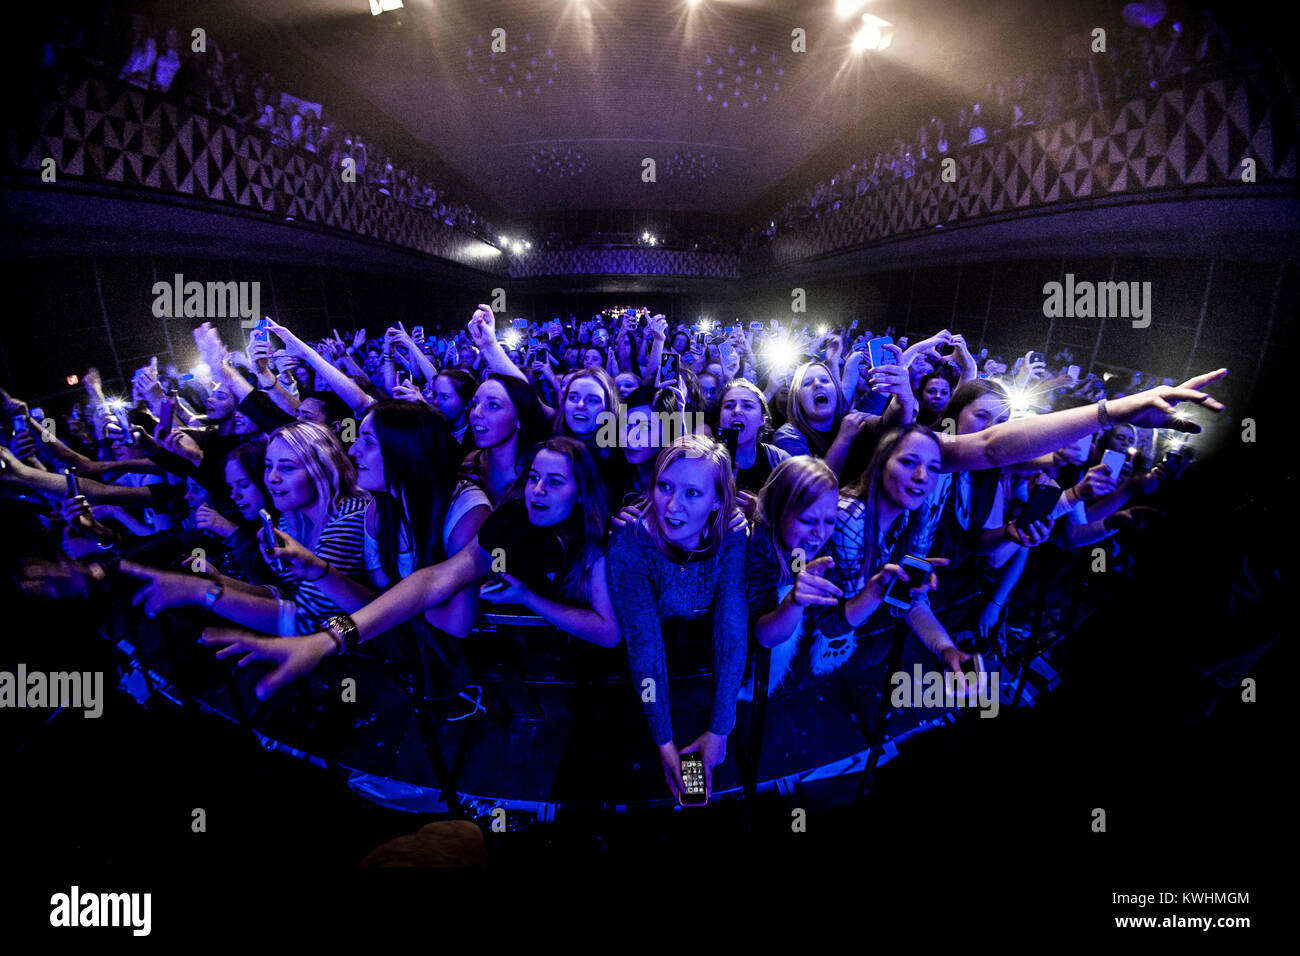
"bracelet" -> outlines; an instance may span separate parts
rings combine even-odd
[[[278,379],[273,380],[272,384],[268,386],[258,385],[259,390],[268,391],[272,391],[280,384]]]
[[[1106,399],[1102,398],[1097,402],[1099,422],[1103,431],[1109,431],[1114,427],[1106,406]]]
[[[325,558],[325,569],[316,579],[302,579],[304,583],[315,583],[321,581],[329,574],[332,569],[332,564]]]
[[[358,641],[359,633],[357,626],[351,617],[345,613],[341,613],[330,618],[327,622],[326,627],[339,645],[341,654],[354,649]]]

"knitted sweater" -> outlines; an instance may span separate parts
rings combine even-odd
[[[609,590],[622,635],[627,639],[630,672],[658,746],[673,741],[664,646],[661,619],[687,616],[699,609],[712,609],[714,644],[714,695],[709,724],[710,731],[725,736],[735,727],[737,697],[743,676],[747,650],[747,612],[745,586],[746,535],[742,532],[727,530],[723,544],[711,558],[694,557],[686,562],[674,561],[657,549],[640,522],[617,529],[612,539],[606,561]],[[653,679],[654,701],[644,701],[644,679]]]

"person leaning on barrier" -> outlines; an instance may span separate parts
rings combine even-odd
[[[418,569],[358,611],[333,617],[325,630],[299,638],[268,638],[229,628],[208,628],[201,639],[222,657],[240,655],[239,666],[261,659],[276,665],[257,685],[256,695],[263,700],[288,683],[311,672],[326,657],[349,650],[442,603],[461,590],[492,575],[494,563],[503,555],[508,570],[500,575],[505,588],[485,589],[481,598],[522,604],[568,633],[600,645],[615,646],[620,634],[604,580],[605,505],[589,454],[581,443],[565,438],[553,438],[534,446],[524,460],[524,471],[469,544],[439,564]]]
[[[743,589],[746,531],[729,526],[736,507],[731,463],[724,447],[703,436],[689,435],[676,439],[656,460],[644,513],[615,531],[609,547],[608,582],[620,628],[627,641],[629,665],[634,685],[642,700],[670,791],[680,799],[684,794],[680,753],[701,752],[704,763],[706,792],[712,794],[712,770],[725,759],[727,738],[735,726],[737,700],[747,652],[747,611]],[[661,618],[686,617],[703,608],[711,609],[714,670],[714,688],[708,726],[691,744],[679,750],[674,740]]]

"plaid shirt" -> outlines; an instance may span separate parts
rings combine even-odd
[[[891,528],[878,529],[877,545],[871,566],[860,573],[866,545],[866,502],[855,497],[841,496],[838,505],[839,513],[829,552],[836,564],[826,577],[843,590],[845,598],[833,607],[821,606],[812,612],[814,626],[827,637],[835,637],[854,630],[846,618],[845,605],[865,588],[867,580],[879,572],[885,564],[902,557],[896,553],[905,538],[904,532],[913,520],[924,523],[915,549],[918,556],[927,554],[934,534],[935,520],[942,509],[950,483],[941,483],[923,506],[904,520],[896,520]],[[901,609],[885,604],[891,617],[901,617]],[[915,599],[914,604],[929,605],[928,594]]]

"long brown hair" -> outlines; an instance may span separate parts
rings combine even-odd
[[[838,491],[839,484],[837,476],[823,460],[810,456],[801,455],[785,459],[774,468],[758,496],[756,515],[766,527],[780,566],[780,586],[791,584],[793,579],[780,533],[781,526],[786,516],[791,514],[798,515],[810,508],[821,496],[830,491]],[[812,561],[817,555],[805,555],[805,561]]]
[[[830,366],[820,361],[809,361],[798,367],[792,376],[787,401],[787,421],[795,426],[805,437],[812,452],[820,457],[824,457],[835,438],[841,423],[848,410],[848,402],[839,381]],[[802,395],[803,381],[816,368],[822,368],[831,379],[836,397],[835,411],[830,430],[825,433],[817,431],[808,420],[803,408]]]
[[[498,507],[523,498],[529,473],[539,452],[545,449],[560,454],[569,462],[576,485],[575,503],[572,512],[556,529],[564,547],[566,566],[558,571],[555,578],[560,593],[569,598],[582,601],[590,608],[592,567],[604,552],[604,542],[609,516],[604,485],[599,476],[594,460],[585,444],[574,438],[557,436],[535,444],[525,454],[518,477],[503,496]]]
[[[905,437],[914,433],[923,435],[939,446],[939,440],[930,428],[916,423],[902,428],[891,430],[882,436],[868,464],[857,481],[842,490],[844,496],[858,499],[865,504],[863,543],[863,562],[858,569],[842,569],[845,575],[861,574],[867,578],[875,558],[879,533],[877,514],[883,474],[886,465]],[[923,520],[915,510],[900,516],[903,523],[902,540],[904,553],[914,553],[923,528]]]

